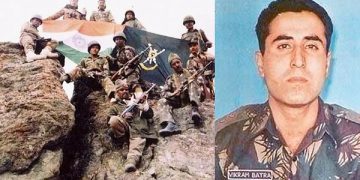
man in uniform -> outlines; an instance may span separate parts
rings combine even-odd
[[[62,76],[60,79],[61,82],[65,81],[68,83],[72,81],[74,81],[80,78],[81,77],[87,76],[92,78],[96,80],[104,89],[109,98],[112,98],[114,95],[114,85],[110,78],[108,77],[109,73],[109,68],[107,59],[104,57],[100,57],[98,54],[101,48],[100,44],[96,41],[91,41],[88,45],[88,51],[90,55],[90,56],[83,58],[78,66],[73,70],[69,73]]]
[[[20,45],[24,47],[24,49],[26,56],[26,62],[31,62],[35,60],[44,59],[47,57],[44,55],[39,55],[35,54],[35,48],[36,44],[35,42],[36,40],[41,38],[39,34],[39,32],[37,28],[42,24],[42,19],[40,15],[35,15],[30,18],[30,22],[26,22],[22,27],[21,30],[20,41]]]
[[[63,16],[63,18],[64,20],[69,19],[86,20],[86,10],[84,7],[81,13],[80,11],[79,13],[78,8],[78,0],[70,0],[70,3],[68,4],[63,8],[59,11],[53,15],[46,18],[45,21],[48,20],[55,20]]]
[[[90,21],[97,21],[110,22],[114,22],[114,19],[110,10],[105,10],[106,8],[105,0],[99,0],[98,3],[98,11],[93,11],[93,12],[90,17]]]
[[[197,82],[190,79],[192,75],[188,70],[182,67],[182,63],[180,57],[174,53],[170,53],[168,59],[170,65],[174,71],[174,73],[168,77],[165,83],[162,96],[163,98],[158,101],[159,105],[159,109],[161,109],[160,115],[160,124],[163,128],[158,132],[162,136],[168,136],[174,134],[180,133],[180,129],[173,118],[171,114],[171,110],[175,108],[180,108],[185,106],[191,104],[192,108],[191,117],[193,121],[196,126],[200,126],[203,122],[202,118],[198,110],[200,103],[199,88]],[[191,82],[184,91],[181,87],[185,81]]]
[[[215,96],[213,78],[215,75],[215,63],[214,65],[215,57],[208,52],[204,52],[200,50],[199,41],[200,40],[196,37],[189,42],[189,46],[190,54],[189,59],[187,62],[187,69],[191,72],[193,73],[205,67],[208,63],[213,62],[213,63],[208,66],[204,73],[202,77],[204,78],[206,87],[209,88],[211,94],[211,98]]]
[[[256,57],[259,74],[263,77],[268,90],[268,101],[263,104],[249,105],[238,109],[216,122],[216,179],[222,179],[233,178],[238,175],[248,179],[258,179],[260,174],[263,179],[358,179],[360,175],[359,147],[360,143],[360,115],[354,112],[334,104],[330,105],[323,102],[319,95],[329,71],[331,55],[329,49],[333,27],[331,19],[325,9],[312,0],[297,1],[283,0],[277,0],[270,3],[268,7],[261,12],[256,27],[260,51],[256,53]]]
[[[193,17],[194,16],[187,15],[183,20],[183,25],[186,27],[187,31],[186,33],[182,34],[181,39],[183,39],[189,41],[194,38],[196,37],[200,40],[200,44],[202,51],[207,51],[207,48],[211,48],[212,46],[212,44],[206,36],[204,31],[200,29],[201,30],[198,30],[194,28],[195,20]]]
[[[126,162],[124,167],[126,172],[131,172],[136,170],[136,164],[138,164],[141,158],[147,140],[157,140],[157,136],[154,127],[152,117],[153,119],[153,110],[149,106],[146,99],[142,99],[143,102],[139,104],[133,109],[128,112],[123,113],[126,108],[131,104],[130,97],[129,88],[125,81],[119,81],[116,88],[116,94],[115,96],[116,100],[111,107],[109,111],[109,124],[111,128],[112,136],[114,138],[121,138],[125,136],[129,137],[129,150],[127,156]]]
[[[133,10],[128,10],[125,12],[125,16],[124,19],[122,23],[122,25],[124,25],[138,29],[143,30],[145,31],[146,29],[145,28],[135,16],[135,14]]]

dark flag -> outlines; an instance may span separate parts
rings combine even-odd
[[[142,69],[141,72],[141,78],[147,81],[155,83],[159,85],[163,85],[166,79],[169,75],[173,73],[172,69],[168,62],[168,57],[171,52],[178,54],[182,60],[183,65],[185,66],[189,56],[189,50],[188,46],[187,41],[157,34],[144,31],[129,27],[126,27],[123,31],[127,38],[127,44],[135,48],[137,53],[139,53],[148,47],[149,42],[151,45],[151,49],[145,53],[141,61],[140,65]],[[161,51],[164,49],[163,53]]]

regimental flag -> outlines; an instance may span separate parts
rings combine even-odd
[[[147,50],[142,57],[140,61],[141,73],[141,78],[147,81],[162,85],[168,76],[173,73],[173,72],[168,62],[168,56],[171,52],[176,53],[181,57],[184,67],[189,56],[187,41],[161,35],[160,35],[113,23],[89,21],[77,20],[59,20],[55,21],[43,21],[43,31],[44,37],[51,38],[61,42],[57,48],[62,54],[77,64],[79,64],[82,58],[88,56],[87,48],[88,42],[95,40],[99,42],[101,46],[101,50],[100,54],[104,56],[109,55],[115,45],[113,41],[113,37],[116,32],[123,31],[127,37],[127,44],[135,48],[137,53],[139,53],[147,48]]]
[[[129,27],[125,27],[124,32],[127,38],[127,44],[135,48],[138,53],[148,47],[149,42],[152,46],[152,51],[148,51],[147,58],[140,63],[142,69],[141,74],[142,79],[159,84],[163,84],[168,76],[173,73],[172,69],[168,62],[168,57],[171,52],[178,54],[182,60],[184,66],[186,66],[186,63],[189,57],[189,50],[188,46],[187,41],[166,36],[160,35],[145,31]],[[151,57],[155,56],[155,58]]]

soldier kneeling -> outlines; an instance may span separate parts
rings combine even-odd
[[[145,99],[140,100],[141,103],[137,104],[133,109],[129,110],[128,107],[133,105],[133,101],[130,100],[129,88],[126,82],[125,81],[117,83],[115,98],[116,100],[111,107],[109,111],[109,118],[110,116],[109,124],[111,128],[113,134],[113,138],[123,139],[121,138],[128,135],[129,139],[129,150],[127,155],[127,159],[125,165],[125,171],[128,172],[136,171],[136,164],[139,163],[146,144],[146,140],[157,140],[156,132],[154,128],[152,119],[154,114],[152,110]]]

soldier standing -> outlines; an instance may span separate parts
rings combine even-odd
[[[212,44],[206,36],[204,31],[200,29],[201,30],[198,30],[194,28],[195,20],[192,15],[189,15],[185,17],[183,21],[183,25],[186,27],[187,31],[186,33],[182,34],[181,39],[183,39],[189,41],[194,38],[196,37],[200,40],[200,44],[201,48],[203,51],[207,51],[207,48],[211,48],[212,46]]]
[[[114,95],[114,85],[110,78],[108,77],[109,73],[109,67],[107,59],[104,57],[100,57],[98,54],[101,48],[100,44],[96,41],[91,41],[88,45],[88,51],[90,55],[91,56],[83,58],[78,66],[73,70],[69,73],[62,76],[60,79],[61,82],[65,81],[68,83],[72,81],[74,81],[81,77],[86,76],[90,77],[96,80],[104,89],[109,98],[112,98]]]
[[[180,129],[173,118],[171,114],[171,109],[184,107],[185,106],[191,104],[192,108],[191,117],[196,126],[202,125],[203,121],[198,110],[198,106],[200,105],[199,89],[198,85],[194,80],[185,90],[181,90],[181,86],[183,85],[185,81],[190,81],[191,74],[188,70],[183,68],[181,60],[179,56],[174,53],[170,53],[168,60],[170,65],[174,71],[174,73],[168,77],[165,83],[163,90],[162,99],[159,100],[159,106],[161,110],[160,115],[160,124],[163,128],[158,132],[162,136],[168,136],[174,134],[180,133]]]
[[[113,36],[113,40],[115,44],[115,46],[112,50],[109,57],[108,55],[107,58],[109,61],[110,74],[112,75],[122,67],[125,62],[125,54],[124,52],[126,44],[127,39],[124,33],[122,32],[118,32]]]
[[[97,21],[110,22],[114,22],[114,19],[110,10],[105,10],[106,8],[105,0],[99,0],[98,3],[98,10],[93,12],[90,17],[90,21]]]
[[[73,19],[82,20],[86,20],[86,10],[84,7],[80,13],[78,10],[78,0],[70,0],[70,3],[68,4],[63,8],[59,11],[53,15],[46,18],[43,20],[55,20],[63,16],[63,19]]]
[[[26,60],[27,62],[31,62],[35,60],[41,59],[45,59],[47,57],[43,55],[39,55],[35,54],[35,44],[36,46],[35,40],[36,40],[41,38],[39,34],[39,32],[37,28],[42,24],[42,19],[40,15],[35,15],[30,18],[30,22],[26,22],[22,27],[21,30],[20,41],[20,45],[24,47],[25,55],[26,53]]]
[[[124,25],[135,28],[142,30],[146,30],[145,28],[135,16],[135,14],[133,10],[128,10],[125,12],[125,16],[124,19],[122,23],[122,25]]]
[[[131,172],[136,170],[136,165],[140,160],[147,140],[157,140],[157,136],[154,127],[152,118],[154,114],[152,109],[149,106],[146,100],[143,99],[141,104],[139,104],[133,109],[128,112],[123,113],[126,108],[131,104],[130,97],[129,88],[125,81],[119,81],[116,87],[116,92],[115,96],[116,100],[111,107],[109,111],[109,124],[114,138],[121,138],[126,136],[129,137],[129,149],[125,165],[125,172]]]
[[[205,67],[209,62],[213,62],[215,61],[215,57],[211,54],[207,52],[204,52],[200,50],[199,41],[200,40],[196,37],[189,42],[189,48],[190,54],[189,59],[187,62],[187,69],[192,73],[201,69]],[[213,97],[215,96],[214,87],[214,81],[213,81],[215,74],[215,64],[213,63],[209,66],[208,66],[203,75],[205,82],[204,82],[206,86],[210,89],[211,96]]]

